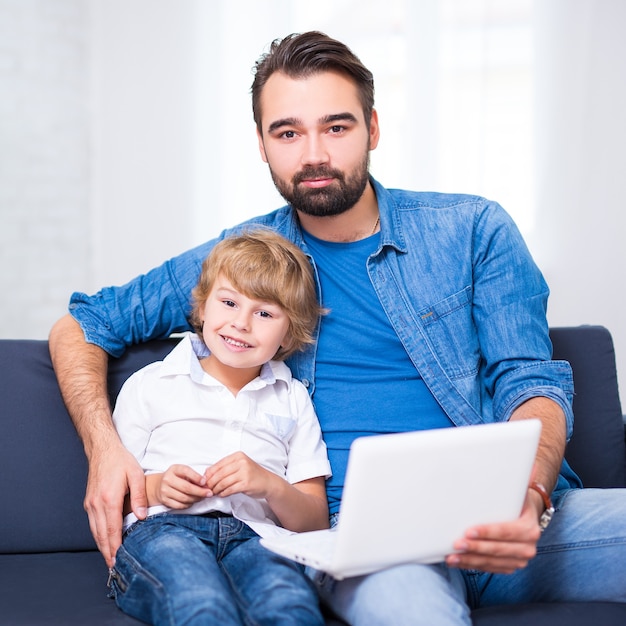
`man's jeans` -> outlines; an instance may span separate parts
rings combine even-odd
[[[218,624],[222,626],[249,624],[284,625],[311,625],[320,626],[324,624],[315,590],[299,565],[275,555],[260,545],[257,535],[245,524],[230,516],[204,516],[164,513],[135,524],[128,530],[117,554],[111,582],[111,593],[122,610],[139,619],[155,625],[201,625]]]
[[[557,511],[552,522],[539,541],[537,555],[526,568],[511,575],[496,575],[451,569],[442,564],[430,566],[409,564],[392,568],[370,575],[337,581],[319,572],[309,572],[319,589],[323,600],[352,626],[392,625],[397,626],[471,626],[470,609],[488,605],[533,602],[584,601],[626,601],[626,489],[597,490],[567,490],[555,503]],[[393,534],[393,523],[390,518],[389,532]]]

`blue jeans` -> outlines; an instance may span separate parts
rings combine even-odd
[[[164,513],[135,524],[127,531],[117,555],[111,583],[111,594],[120,608],[129,615],[154,625],[203,625],[218,624],[222,626],[249,624],[324,626],[318,598],[313,586],[299,565],[275,555],[260,545],[258,535],[242,522],[230,516],[204,516]]]
[[[552,522],[539,541],[537,555],[527,567],[511,575],[496,575],[447,568],[443,563],[429,566],[412,564],[395,567],[366,576],[337,581],[319,572],[309,571],[320,592],[323,601],[337,614],[353,626],[393,625],[398,626],[471,626],[470,609],[484,606],[530,602],[587,601],[626,601],[626,489],[601,490],[585,489],[565,491],[555,502],[557,511]]]

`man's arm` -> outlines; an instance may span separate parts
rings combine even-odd
[[[542,430],[536,458],[534,480],[544,485],[550,493],[553,489],[557,480],[563,460],[566,444],[566,421],[562,410],[556,402],[544,397],[536,397],[528,400],[518,407],[511,416],[510,420],[538,418],[542,421]],[[537,505],[543,507],[543,502],[537,493]]]
[[[131,507],[137,518],[144,519],[147,508],[144,474],[136,460],[123,446],[112,423],[107,387],[108,354],[97,346],[86,342],[81,327],[70,315],[66,315],[55,324],[50,333],[49,340],[51,358],[65,404],[82,441],[89,464],[89,474],[84,506],[88,514],[90,527],[99,549],[109,567],[113,564],[116,551],[121,543],[123,497],[130,492]]]
[[[515,522],[486,525],[468,530],[465,537],[454,545],[463,552],[459,554],[450,555],[446,560],[449,566],[498,573],[511,573],[526,566],[536,554],[536,545],[540,536],[539,519],[544,509],[543,501],[537,492],[529,489],[520,517]],[[563,457],[566,441],[566,421],[562,410],[556,402],[544,397],[535,397],[526,401],[513,412],[510,420],[534,418],[539,418],[542,423],[542,431],[534,468],[533,480],[542,483],[550,493],[556,484]]]

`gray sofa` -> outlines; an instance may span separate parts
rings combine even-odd
[[[2,510],[0,517],[0,625],[15,626],[84,626],[140,624],[135,620],[124,615],[106,595],[107,570],[93,542],[82,506],[87,469],[82,447],[61,400],[49,357],[47,342],[34,340],[0,340],[0,499]],[[621,408],[618,394],[613,345],[609,332],[603,327],[583,326],[551,329],[555,357],[568,359],[573,364],[576,390],[574,409],[576,420],[575,433],[567,451],[568,460],[588,486],[605,487],[626,486],[626,451]],[[551,625],[555,624],[609,626],[626,624],[626,604],[596,603],[564,603],[493,607],[473,612],[474,623],[478,626]],[[173,340],[164,340],[133,347],[122,358],[111,361],[109,380],[111,397],[115,397],[122,383],[131,373],[147,363],[159,359],[172,348]]]

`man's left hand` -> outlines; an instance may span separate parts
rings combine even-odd
[[[509,574],[525,567],[536,554],[536,545],[541,534],[538,522],[538,505],[533,498],[533,492],[528,492],[521,515],[516,521],[478,526],[468,530],[463,538],[455,542],[454,547],[459,552],[446,556],[447,565],[454,568],[471,569],[487,572]]]

